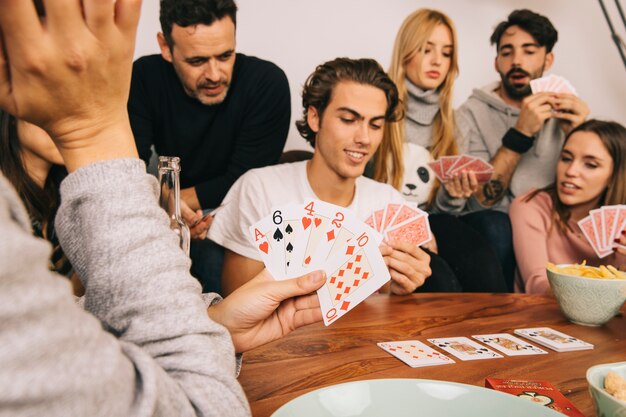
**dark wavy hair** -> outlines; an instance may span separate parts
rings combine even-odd
[[[508,16],[507,20],[502,22],[497,25],[490,39],[492,45],[495,44],[498,50],[501,37],[508,28],[512,26],[518,26],[522,29],[530,34],[540,46],[546,46],[546,52],[551,52],[558,39],[558,33],[548,18],[527,9],[520,9],[514,11]]]
[[[170,48],[173,46],[173,40],[171,36],[172,28],[174,24],[184,27],[200,24],[209,25],[227,16],[228,15],[236,26],[236,18],[237,6],[233,0],[161,0],[160,5],[160,21],[163,34]]]
[[[303,114],[301,120],[296,121],[296,126],[300,134],[314,148],[316,133],[308,126],[307,115],[309,107],[314,107],[321,118],[330,101],[335,86],[342,81],[349,81],[378,88],[384,92],[387,100],[387,107],[384,120],[388,122],[400,120],[402,116],[402,112],[398,105],[399,103],[398,91],[395,84],[375,60],[365,58],[361,59],[337,58],[319,65],[316,69],[307,79],[303,88],[302,97]]]
[[[599,138],[611,157],[613,162],[613,170],[607,187],[600,199],[599,206],[611,205],[626,204],[626,128],[617,122],[591,119],[578,126],[570,132],[564,142],[564,146],[572,135],[577,132],[590,132],[596,134]],[[570,209],[559,200],[556,189],[556,183],[545,188],[532,192],[524,201],[529,201],[541,192],[547,192],[550,196],[553,204],[554,210],[558,220],[557,225],[559,230],[563,233],[569,228],[568,223],[571,216]]]

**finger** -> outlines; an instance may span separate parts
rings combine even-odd
[[[32,51],[34,47],[40,44],[43,36],[43,30],[35,7],[32,1],[16,0],[3,0],[0,4],[0,27],[4,35],[7,54],[10,60],[14,58],[12,52],[23,52]]]
[[[474,193],[478,188],[478,181],[474,172],[472,171],[471,170],[468,174],[469,187],[472,193]]]
[[[84,14],[87,26],[92,33],[98,37],[107,32],[111,29],[114,22],[114,13],[115,2],[108,0],[83,0]]]
[[[294,315],[294,327],[297,328],[311,324],[316,323],[322,320],[322,313],[320,307],[303,310],[296,311]]]
[[[320,306],[319,298],[316,293],[310,293],[312,294],[296,297],[294,300],[294,306],[297,310],[301,310],[314,309]]]
[[[415,284],[405,275],[396,271],[390,271],[391,278],[393,282],[398,287],[402,289],[401,294],[406,294],[411,293],[417,288]]]
[[[81,35],[84,31],[85,27],[85,21],[83,17],[83,11],[81,5],[81,0],[43,0],[46,18],[46,27],[52,32],[62,34],[66,37],[71,39]]]
[[[409,254],[419,260],[429,260],[429,255],[417,246],[413,245],[414,244],[408,242],[400,241],[395,240],[388,243],[395,249]]]
[[[320,288],[324,283],[326,278],[323,271],[317,270],[300,277],[281,281],[276,281],[272,284],[273,288],[268,292],[273,296],[276,301],[281,301],[300,296],[309,294]]]
[[[117,0],[115,3],[115,22],[119,29],[123,34],[125,36],[131,38],[134,44],[134,42],[138,23],[140,15],[142,0]]]

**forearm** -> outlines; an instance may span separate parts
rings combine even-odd
[[[474,195],[478,202],[483,206],[488,208],[497,204],[506,195],[511,182],[512,177],[521,158],[521,154],[509,149],[505,147],[501,147],[490,162],[494,168],[494,172],[491,180],[480,186]]]
[[[169,228],[166,215],[156,204],[157,188],[155,179],[145,173],[142,163],[137,160],[118,160],[86,167],[69,176],[62,184],[62,204],[57,215],[57,230],[64,248],[86,289],[85,308],[99,319],[105,329],[127,344],[128,354],[148,353],[150,357],[135,365],[142,381],[136,401],[156,401],[156,408],[175,409],[196,408],[203,415],[221,415],[232,413],[243,415],[248,413],[245,397],[235,379],[234,350],[225,329],[209,320],[197,281],[189,275],[189,260],[179,249],[176,237]],[[143,390],[152,394],[142,396]]]

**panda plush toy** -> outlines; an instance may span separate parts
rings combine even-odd
[[[404,148],[404,175],[401,192],[406,200],[418,203],[419,206],[424,206],[427,202],[436,177],[428,165],[432,160],[430,153],[427,149],[419,145],[411,143],[405,143]]]

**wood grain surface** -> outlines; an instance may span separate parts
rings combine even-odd
[[[585,376],[586,370],[595,364],[626,361],[626,319],[623,312],[602,327],[585,327],[568,322],[560,311],[556,302],[552,296],[516,294],[450,294],[440,293],[403,296],[374,295],[328,328],[321,323],[302,328],[284,338],[246,353],[239,379],[249,399],[254,417],[267,417],[291,399],[321,387],[352,381],[385,378],[418,378],[450,381],[482,386],[486,377],[547,380],[552,383],[586,416],[595,415]],[[462,336],[503,332],[512,334],[515,328],[550,327],[594,344],[594,350],[558,353],[547,348],[548,355],[522,356],[464,362],[455,358],[456,364],[413,369],[376,346],[376,342],[396,340],[419,340],[429,345],[426,338]]]

